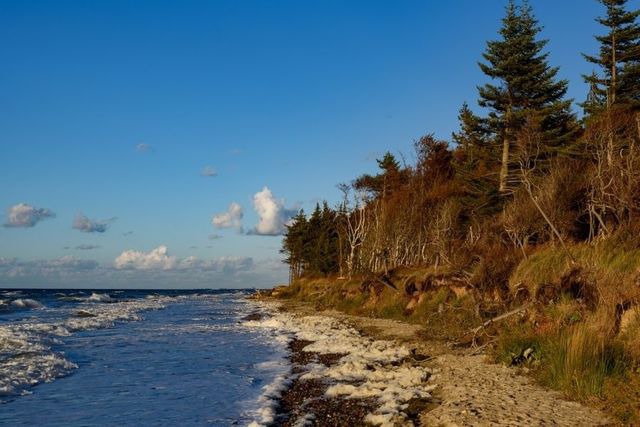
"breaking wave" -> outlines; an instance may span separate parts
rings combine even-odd
[[[126,300],[115,300],[107,294],[94,293],[87,298],[72,296],[79,304],[72,308],[57,309],[56,313],[63,314],[48,321],[31,317],[0,325],[0,400],[13,396],[29,394],[31,387],[44,382],[49,382],[66,375],[79,366],[68,360],[56,347],[62,345],[62,338],[80,331],[112,327],[116,322],[140,320],[141,311],[161,309],[173,297],[159,296]],[[10,306],[21,309],[46,309],[44,305],[34,299],[21,298],[11,301]]]

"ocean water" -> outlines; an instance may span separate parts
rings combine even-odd
[[[286,343],[264,329],[247,327],[242,318],[260,308],[245,298],[249,291],[146,291],[0,290],[0,425],[58,426],[81,425],[245,425],[266,419],[274,404],[270,394],[282,381],[289,369],[286,359]]]

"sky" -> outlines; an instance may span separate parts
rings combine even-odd
[[[217,288],[264,287],[287,281],[287,272],[279,253],[284,225],[292,213],[301,208],[309,212],[320,199],[335,205],[341,195],[335,185],[376,170],[375,160],[387,150],[410,161],[412,141],[429,132],[447,140],[457,128],[457,113],[464,100],[476,109],[477,86],[487,81],[477,66],[487,40],[496,38],[506,0],[409,1],[127,1],[0,1],[0,224],[0,287],[173,288]],[[559,76],[570,81],[569,96],[579,102],[588,91],[580,76],[593,70],[580,54],[598,49],[593,36],[602,31],[593,19],[603,12],[596,0],[530,1],[542,25],[552,65],[561,66]]]

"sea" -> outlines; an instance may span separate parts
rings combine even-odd
[[[260,308],[247,298],[251,290],[198,290],[180,291],[158,290],[24,290],[0,289],[0,425],[24,426],[207,425],[218,426],[259,424],[275,405],[267,392],[289,371],[286,343],[266,330],[248,327],[243,319]]]

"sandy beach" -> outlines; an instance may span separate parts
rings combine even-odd
[[[567,400],[559,393],[541,388],[516,369],[489,363],[483,355],[449,348],[442,343],[420,339],[420,326],[389,320],[350,316],[334,311],[317,312],[304,305],[266,303],[259,319],[246,322],[252,327],[270,328],[287,337],[290,353],[291,371],[274,395],[270,389],[273,405],[263,419],[263,425],[310,426],[380,425],[386,426],[439,425],[453,426],[526,425],[595,426],[616,424],[598,411]]]

